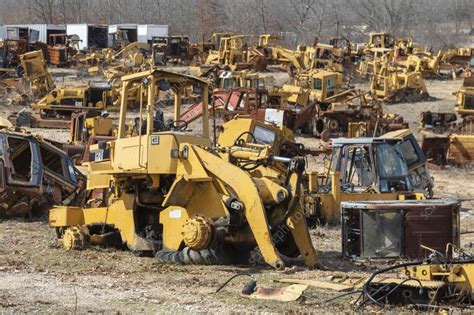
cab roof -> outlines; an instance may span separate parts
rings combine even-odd
[[[391,141],[399,141],[403,139],[403,138],[412,134],[410,129],[403,129],[389,132],[379,137],[371,137],[349,138],[336,138],[332,139],[332,147],[338,147],[346,145],[361,144],[366,144],[379,143]]]
[[[142,79],[151,75],[160,77],[161,76],[166,79],[172,83],[187,84],[194,83],[198,83],[202,84],[209,85],[208,81],[204,79],[190,75],[184,74],[158,69],[154,69],[131,74],[123,76],[121,80],[124,81],[136,81]],[[184,78],[184,83],[183,81]]]

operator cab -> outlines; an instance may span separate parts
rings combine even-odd
[[[333,151],[327,172],[339,172],[341,180],[341,190],[348,193],[353,192],[374,192],[378,193],[421,192],[428,198],[432,197],[433,181],[425,165],[427,160],[420,146],[409,130],[397,130],[376,138],[337,138],[332,140]],[[330,187],[331,176],[327,176],[324,187]]]
[[[341,176],[341,189],[345,192],[362,192],[375,191],[380,193],[403,192],[407,192],[412,191],[413,187],[409,179],[409,173],[407,163],[403,155],[402,150],[401,143],[396,140],[392,141],[382,140],[375,138],[364,138],[348,139],[341,138],[337,139],[333,139],[333,152],[330,164],[330,171],[340,172]]]
[[[186,149],[180,144],[189,143],[205,146],[212,146],[209,137],[208,91],[207,81],[191,76],[166,71],[158,69],[154,69],[122,77],[123,86],[121,93],[121,103],[117,139],[109,142],[99,147],[104,153],[95,156],[107,156],[110,151],[110,167],[121,172],[135,172],[140,169],[146,172],[169,174],[175,173],[178,160]],[[184,121],[180,120],[183,94],[191,88],[195,94],[199,94],[203,104],[203,113],[201,123],[195,122],[192,134],[188,132],[188,124]],[[163,126],[164,118],[161,114],[159,106],[159,99],[160,91],[165,91],[172,94],[174,101],[174,114],[172,119]],[[137,93],[139,101],[138,115],[127,110],[129,105],[129,101],[131,93]]]

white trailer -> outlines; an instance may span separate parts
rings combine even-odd
[[[117,32],[117,30],[123,30],[127,31],[127,33],[128,39],[130,43],[138,41],[137,40],[137,24],[116,24],[112,25],[109,25],[108,31],[110,35]],[[111,46],[111,38],[109,41],[109,46]]]
[[[144,24],[143,24],[140,24],[137,26],[138,40],[140,42],[150,43],[153,37],[168,37],[169,35],[169,26],[167,25]]]
[[[0,26],[0,39],[6,39],[7,37],[7,28],[4,26]]]
[[[66,33],[66,26],[61,24],[57,25],[53,24],[15,24],[13,25],[5,25],[7,32],[7,37],[13,39],[17,39],[21,38],[28,39],[30,43],[38,41],[44,43],[48,43],[49,35],[55,34]]]
[[[67,24],[66,29],[67,35],[77,35],[81,41],[79,43],[79,49],[82,50],[93,48],[108,48],[108,26],[104,25],[80,24]]]

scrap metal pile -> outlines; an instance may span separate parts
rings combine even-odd
[[[412,38],[394,38],[388,33],[372,33],[365,45],[355,45],[345,38],[332,38],[329,44],[320,43],[317,37],[311,45],[299,45],[294,51],[278,44],[279,37],[268,34],[257,36],[215,32],[209,42],[191,43],[187,36],[153,37],[150,43],[129,42],[127,35],[119,30],[113,34],[113,46],[101,50],[79,51],[77,37],[55,34],[45,52],[20,41],[0,42],[0,73],[11,76],[2,83],[22,97],[16,103],[32,105],[5,116],[0,133],[0,216],[49,216],[49,222],[66,250],[78,250],[97,245],[128,249],[136,254],[154,256],[159,263],[205,264],[243,264],[260,261],[280,270],[295,263],[318,268],[318,254],[310,235],[310,227],[327,224],[341,225],[342,256],[348,260],[389,259],[402,260],[403,278],[389,280],[372,277],[364,282],[359,306],[395,304],[431,304],[452,299],[471,303],[472,260],[459,256],[460,237],[459,202],[435,198],[428,163],[471,163],[474,152],[473,132],[474,86],[468,67],[473,51],[459,49],[436,53],[416,45]],[[463,75],[464,86],[457,93],[456,110],[463,120],[458,123],[454,114],[425,112],[421,122],[423,142],[420,146],[401,115],[385,113],[384,105],[396,102],[416,102],[430,99],[424,79]],[[48,69],[48,63],[58,67],[87,68],[88,75],[103,76],[99,84],[59,86]],[[68,143],[48,141],[23,129],[32,128],[71,129]],[[356,70],[370,81],[370,90],[356,89],[348,79]],[[295,135],[321,140],[322,147],[318,150],[306,148],[295,140]],[[306,165],[307,155],[324,156],[326,162],[317,173]],[[276,85],[272,73],[285,71],[288,79],[284,84]],[[165,119],[164,110],[173,103],[172,118]],[[257,293],[254,282],[248,293]]]

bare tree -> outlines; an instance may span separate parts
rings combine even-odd
[[[300,41],[306,22],[310,19],[313,11],[313,7],[316,3],[316,0],[298,0],[296,1],[292,0],[288,0],[288,2],[293,11],[293,12],[296,17],[295,21],[292,19],[287,20],[292,27],[296,35],[294,41],[294,45],[297,45]]]
[[[189,35],[193,40],[201,40],[202,36],[209,37],[212,32],[231,32],[245,34],[273,33],[282,35],[290,48],[299,44],[308,43],[316,35],[325,43],[330,37],[342,35],[353,41],[364,41],[370,31],[388,31],[396,36],[411,35],[421,44],[432,45],[439,48],[457,45],[466,45],[471,41],[474,34],[474,0],[283,0],[0,0],[0,23],[9,24],[42,23],[149,23],[169,25],[172,33]]]
[[[56,1],[54,0],[33,0],[32,6],[32,10],[37,13],[40,17],[43,23],[47,23],[51,24],[55,23],[55,17]]]

